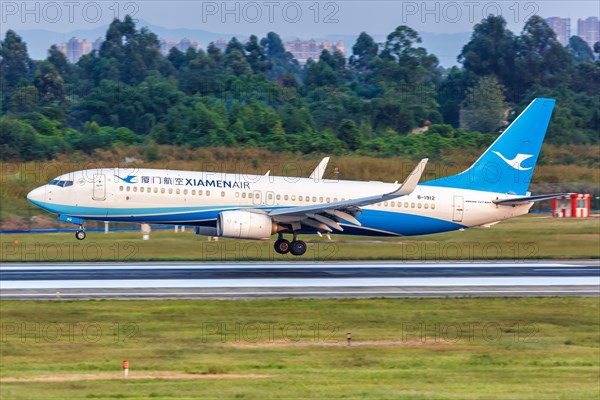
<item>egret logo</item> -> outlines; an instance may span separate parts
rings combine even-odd
[[[124,178],[123,178],[119,176],[115,175],[115,177],[120,179],[124,182],[132,184],[138,182],[132,180],[136,178],[136,176],[134,175],[130,175]]]
[[[533,155],[523,154],[519,153],[511,160],[508,159],[499,152],[495,151],[492,151],[510,166],[518,170],[524,171],[532,169],[532,167],[528,167],[526,168],[521,166],[521,163],[526,160],[532,157],[533,157]]]

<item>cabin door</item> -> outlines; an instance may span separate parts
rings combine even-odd
[[[104,201],[106,198],[106,176],[103,174],[93,174],[93,194],[92,199],[98,201]]]
[[[453,207],[453,221],[458,222],[462,222],[463,218],[464,206],[464,200],[462,196],[454,196]]]

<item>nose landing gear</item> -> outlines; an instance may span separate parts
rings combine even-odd
[[[278,239],[275,241],[274,246],[275,251],[280,254],[287,254],[288,252],[296,256],[304,255],[307,249],[307,246],[305,242],[297,239],[297,235],[295,233],[292,242],[284,239],[282,234],[279,234]]]
[[[77,232],[76,230],[75,236],[77,240],[84,240],[86,237],[86,233],[85,233],[83,225],[79,225],[79,228]]]

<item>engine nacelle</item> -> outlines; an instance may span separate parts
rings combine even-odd
[[[278,231],[278,225],[267,215],[243,211],[224,211],[218,215],[216,232],[217,236],[230,238],[249,239],[269,239],[272,235]]]

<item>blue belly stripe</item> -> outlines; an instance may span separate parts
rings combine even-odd
[[[35,202],[37,206],[56,214],[67,215],[88,220],[95,220],[121,222],[167,224],[192,224],[196,222],[216,219],[219,213],[225,210],[236,210],[244,207],[234,206],[207,206],[126,208],[84,207]],[[363,226],[344,224],[344,231],[333,233],[368,236],[412,236],[444,232],[467,228],[467,226],[453,222],[431,217],[389,211],[365,209],[357,218]],[[273,209],[272,205],[260,208]]]

